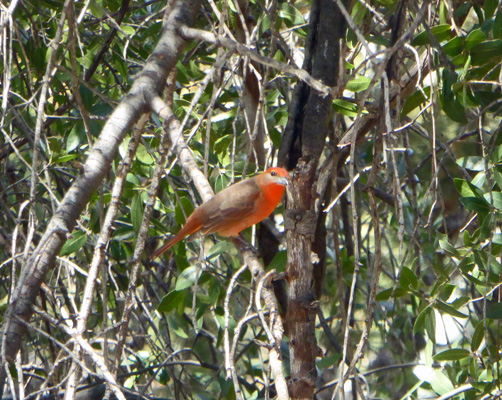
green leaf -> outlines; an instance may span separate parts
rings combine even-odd
[[[494,233],[492,238],[492,242],[495,244],[497,244],[502,245],[502,233]]]
[[[400,285],[404,288],[406,288],[410,286],[415,289],[417,288],[418,284],[418,279],[416,275],[411,269],[407,267],[403,267],[401,271],[400,281]]]
[[[492,227],[491,218],[490,218],[488,213],[483,213],[478,215],[478,222],[481,226],[479,229],[479,241],[482,242],[488,239],[490,236],[492,232]],[[485,261],[487,262],[487,256],[485,252],[482,256]]]
[[[218,154],[223,153],[228,151],[233,139],[233,135],[228,134],[223,136],[216,140],[213,146],[213,151]]]
[[[178,225],[183,225],[185,222],[185,213],[187,217],[193,212],[194,208],[194,207],[192,203],[188,197],[181,197],[178,204],[176,205],[175,210],[175,220]]]
[[[428,101],[427,99],[430,95],[431,91],[430,85],[422,90],[416,91],[406,98],[401,111],[401,116],[403,117],[408,115],[412,111],[416,108]]]
[[[206,258],[209,260],[213,259],[222,254],[232,252],[235,248],[231,242],[227,240],[223,240],[213,245],[207,253]]]
[[[448,23],[443,25],[438,25],[431,28],[432,33],[440,43],[450,38],[452,34],[452,28]],[[416,46],[425,45],[430,43],[429,34],[425,31],[423,31],[414,38],[411,42],[411,46]]]
[[[168,313],[178,307],[185,299],[185,291],[173,290],[165,296],[160,303],[158,307],[158,311]]]
[[[81,133],[83,133],[83,123],[79,122],[77,122],[73,127],[68,136],[66,143],[66,152],[69,153],[77,148],[81,143]]]
[[[358,25],[362,23],[365,15],[366,15],[367,11],[366,7],[360,2],[355,2],[354,4],[351,12],[351,16],[354,21],[356,25]]]
[[[492,319],[502,319],[502,303],[491,303],[487,305],[486,316],[487,318]]]
[[[471,247],[474,246],[476,243],[476,238],[475,240],[474,236],[471,236],[468,230],[465,230],[463,234],[464,247],[465,246]]]
[[[434,378],[430,381],[432,389],[437,393],[437,394],[442,395],[452,391],[454,387],[449,378],[441,371],[435,371],[435,373]]]
[[[488,203],[484,200],[478,198],[468,197],[466,198],[461,198],[461,202],[463,203],[465,207],[473,211],[480,213],[487,213],[490,211],[490,207]]]
[[[434,310],[428,305],[422,310],[416,319],[413,329],[413,334],[421,333],[425,331],[428,335],[432,343],[435,343],[435,317]]]
[[[192,286],[195,282],[199,273],[198,269],[201,267],[192,265],[182,271],[178,278],[176,282],[175,290],[181,291]]]
[[[473,334],[471,342],[471,351],[475,352],[476,351],[478,350],[481,344],[484,339],[484,321],[480,321],[477,325]]]
[[[337,365],[338,365],[339,361],[341,358],[341,353],[336,353],[338,354],[333,354],[323,358],[316,360],[316,365],[320,370],[324,370],[328,368],[333,368]]]
[[[471,50],[474,47],[480,43],[484,42],[486,40],[486,36],[484,32],[480,29],[476,29],[472,31],[471,31],[467,37],[466,39],[465,46],[467,50]]]
[[[184,323],[180,323],[173,318],[173,319],[170,320],[170,322],[169,326],[177,336],[183,339],[188,339],[189,337],[187,333],[187,328]]]
[[[449,56],[454,57],[462,53],[464,48],[464,42],[463,38],[457,36],[448,41],[444,46],[442,46],[443,51]]]
[[[453,14],[454,18],[460,18],[466,16],[469,12],[472,6],[472,4],[466,2],[459,5],[459,6],[455,8]]]
[[[272,140],[273,145],[275,148],[279,148],[281,146],[282,136],[280,132],[277,128],[271,128],[269,132],[270,139]]]
[[[436,335],[435,337],[436,329],[436,316],[434,311],[433,308],[429,307],[429,311],[425,314],[425,330],[430,339],[434,344],[436,341]]]
[[[492,17],[498,5],[499,1],[497,0],[485,0],[484,3],[485,18],[488,19]]]
[[[366,90],[369,86],[371,82],[372,79],[368,77],[363,76],[359,76],[349,81],[346,86],[346,89],[352,92],[358,92]]]
[[[296,7],[295,7],[290,3],[282,2],[278,11],[278,15],[286,21],[284,22],[289,22],[288,26],[297,25],[301,25],[305,23],[305,20],[303,16]]]
[[[477,172],[477,173],[471,181],[472,184],[476,187],[480,189],[480,192],[483,192],[483,187],[485,186],[486,180],[486,171],[485,170]]]
[[[443,312],[458,318],[468,318],[468,316],[467,315],[462,313],[449,304],[439,300],[436,300],[434,304],[435,308]]]
[[[465,109],[462,105],[457,99],[452,96],[444,97],[446,96],[439,96],[440,103],[441,107],[447,116],[452,120],[461,124],[465,124],[468,122]]]
[[[267,267],[267,270],[271,270],[274,269],[278,272],[282,272],[286,270],[287,262],[287,251],[284,250],[277,253]]]
[[[471,297],[467,296],[461,296],[457,298],[450,304],[456,309],[458,309],[468,304],[471,299]],[[455,285],[451,285],[456,289],[458,287]]]
[[[501,161],[502,157],[502,145],[498,145],[494,147],[491,155],[491,159],[492,163],[497,164]],[[497,171],[502,174],[502,170],[499,164],[495,169],[495,171]]]
[[[80,85],[79,87],[79,91],[83,101],[86,110],[91,110],[94,103],[94,95],[92,91],[86,86],[84,85]]]
[[[99,19],[102,18],[106,11],[104,11],[101,5],[101,2],[94,2],[94,1],[89,3],[89,10],[91,11],[91,15],[92,15]]]
[[[445,252],[446,253],[456,257],[459,257],[460,255],[456,248],[449,243],[448,240],[442,239],[438,241],[440,246]]]
[[[487,63],[498,63],[502,56],[502,39],[495,39],[497,40],[486,41],[478,44],[471,49],[470,52],[472,63],[474,65],[479,65]]]
[[[388,300],[392,297],[394,298],[398,298],[404,296],[408,294],[408,291],[403,288],[399,287],[395,289],[392,288],[386,289],[377,294],[376,299],[376,301],[384,301]]]
[[[493,200],[493,205],[497,210],[502,211],[502,192],[496,191],[492,192],[489,192],[484,195],[484,199],[486,200],[487,204],[490,204]]]
[[[483,271],[487,271],[488,269],[492,272],[498,275],[502,273],[502,267],[494,257],[490,257],[490,265],[488,266],[488,253],[486,248],[482,250],[474,250],[473,252],[475,261],[479,268]],[[488,218],[485,220],[489,220]]]
[[[343,115],[350,117],[357,117],[358,113],[358,109],[357,105],[348,101],[341,99],[334,99],[332,103],[334,110]],[[363,111],[363,114],[367,114],[367,112]]]
[[[79,157],[79,155],[77,154],[69,154],[53,158],[53,162],[59,164],[67,162]]]
[[[113,235],[113,239],[116,241],[123,241],[132,239],[136,236],[135,232],[130,225],[120,227],[114,230]]]
[[[155,163],[155,159],[148,153],[148,151],[144,145],[140,144],[138,147],[136,154],[136,158],[144,164],[147,165],[152,165]]]
[[[461,157],[457,159],[456,163],[460,166],[468,170],[477,171],[481,171],[485,170],[486,160],[484,157],[478,156],[469,156],[465,157]]]
[[[457,189],[462,197],[476,197],[482,200],[483,194],[480,190],[480,189],[473,185],[469,182],[463,179],[461,179],[455,178],[454,182]]]
[[[493,37],[496,39],[502,39],[502,13],[499,11],[496,16],[494,21],[493,28]]]
[[[450,284],[444,284],[440,290],[439,291],[439,298],[443,301],[447,301],[451,296],[453,292],[457,287],[456,285]]]
[[[214,185],[214,189],[216,193],[217,193],[223,190],[229,186],[230,180],[225,174],[221,173],[216,178],[215,184]]]
[[[133,228],[137,235],[138,231],[139,232],[143,218],[143,203],[141,199],[140,193],[136,193],[133,198],[131,202],[131,222],[133,226]]]
[[[72,235],[72,237],[66,241],[62,248],[60,252],[60,256],[65,256],[74,253],[78,251],[86,244],[87,240],[87,236],[84,232],[80,231],[75,231]]]
[[[223,121],[230,119],[234,119],[235,117],[235,113],[236,113],[235,109],[231,109],[230,111],[227,111],[216,114],[211,117],[211,122],[213,123]]]
[[[464,349],[450,349],[443,351],[433,356],[433,360],[438,362],[445,361],[455,361],[463,359],[469,357],[471,354],[468,350]]]
[[[221,288],[220,284],[217,279],[213,279],[213,280],[209,285],[208,291],[209,295],[209,300],[211,304],[213,304],[217,303],[220,296],[223,292]]]

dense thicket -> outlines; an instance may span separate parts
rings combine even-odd
[[[73,1],[15,2],[0,8],[1,105],[0,116],[0,294],[2,327],[0,385],[3,395],[19,398],[43,396],[143,398],[386,398],[491,398],[500,396],[500,282],[502,274],[500,217],[502,210],[502,137],[500,133],[502,37],[502,9],[498,1],[315,0],[294,2],[263,0],[137,2],[101,0],[74,3]],[[243,235],[257,249],[255,253],[242,242],[213,236],[177,244],[162,259],[148,260],[168,234],[176,233],[195,206],[231,183],[276,164],[288,168],[292,177],[285,200],[272,217]]]

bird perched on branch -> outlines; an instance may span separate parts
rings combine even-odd
[[[238,182],[221,191],[209,200],[198,207],[188,218],[185,225],[176,235],[153,254],[150,259],[154,259],[188,236],[200,233],[204,235],[217,233],[223,236],[238,236],[241,231],[267,218],[274,210],[281,200],[289,179],[289,174],[285,169],[278,167],[272,167],[257,176]]]

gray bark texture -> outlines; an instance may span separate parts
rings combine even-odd
[[[23,267],[18,284],[10,300],[3,324],[2,346],[5,359],[1,359],[0,380],[0,388],[3,388],[5,380],[5,363],[10,363],[14,361],[26,332],[40,288],[46,275],[54,266],[57,255],[75,226],[77,220],[87,204],[91,196],[97,189],[109,171],[118,151],[119,146],[126,134],[145,112],[149,111],[152,98],[162,92],[165,87],[168,74],[174,68],[185,43],[177,31],[180,25],[192,25],[200,7],[200,0],[183,1],[179,0],[165,21],[161,37],[154,51],[143,70],[133,84],[130,91],[110,116],[84,165],[81,174],[69,189],[48,226],[36,249]]]

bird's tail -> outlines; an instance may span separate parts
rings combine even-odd
[[[181,237],[179,240],[175,241],[174,239],[176,239],[176,235],[174,238],[169,241],[161,247],[155,251],[151,257],[150,256],[150,260],[153,260],[158,257],[163,253],[171,248],[174,244],[178,243],[181,239]]]
[[[187,221],[185,226],[171,239],[161,247],[153,253],[149,260],[153,260],[158,257],[163,253],[182,240],[187,236],[191,235],[195,233],[201,229],[202,225],[197,218],[192,218],[192,215]]]

